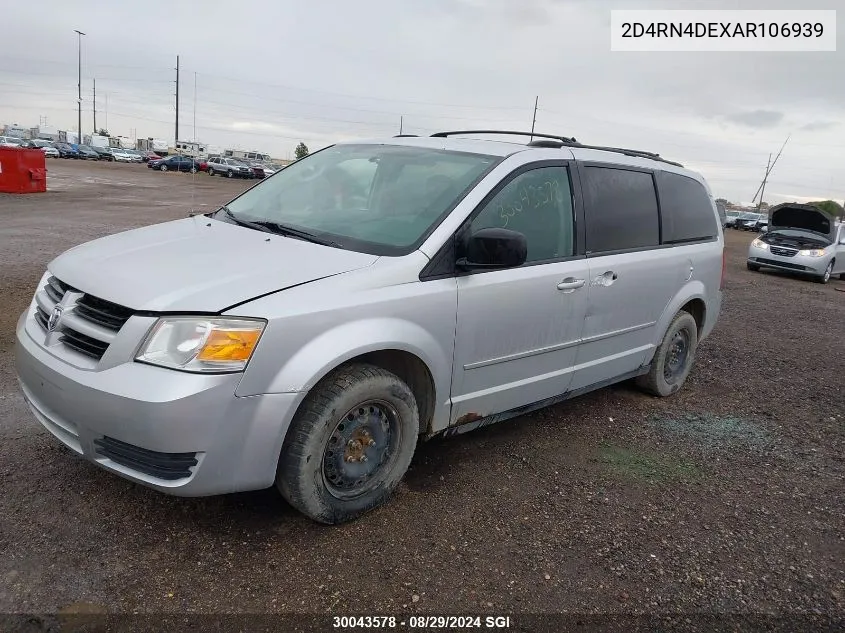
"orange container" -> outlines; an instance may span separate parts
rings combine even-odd
[[[44,153],[39,149],[28,149],[8,147],[0,147],[0,193],[30,193],[45,192],[47,188],[47,172]]]

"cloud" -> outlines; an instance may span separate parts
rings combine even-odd
[[[741,112],[724,116],[725,119],[733,123],[753,128],[771,128],[776,127],[784,119],[784,113],[775,111],[765,110],[757,110]]]
[[[804,125],[799,128],[800,130],[809,131],[821,131],[830,129],[835,127],[839,125],[839,122],[829,121],[814,121],[808,123]]]

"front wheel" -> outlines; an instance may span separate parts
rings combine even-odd
[[[832,275],[833,266],[834,262],[830,261],[824,272],[821,276],[815,278],[817,282],[823,284],[827,284],[829,281]]]
[[[192,166],[189,171],[192,175],[193,174],[197,172],[197,170],[196,166]]]
[[[409,387],[393,373],[372,365],[356,364],[335,371],[320,382],[305,399],[289,428],[281,453],[277,472],[276,485],[283,497],[294,507],[313,520],[327,524],[336,524],[348,521],[385,503],[391,496],[407,470],[415,450],[419,428],[419,416],[416,401]]]
[[[676,315],[666,332],[660,345],[656,351],[648,374],[638,377],[636,382],[643,390],[656,396],[663,397],[669,396],[677,392],[683,385],[691,370],[698,341],[698,326],[692,315],[684,311],[679,311]]]
[[[164,165],[164,164],[159,167],[160,171],[164,172],[168,171],[168,169],[167,165]]]
[[[207,168],[207,172],[209,176],[213,176],[214,175],[214,171],[211,167]]]
[[[230,169],[227,173],[227,177],[229,178],[233,178],[234,176],[234,172],[231,170]]]

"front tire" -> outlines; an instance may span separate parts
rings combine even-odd
[[[207,172],[209,176],[214,176],[214,171],[211,167],[207,168]]]
[[[168,171],[168,169],[167,165],[164,165],[164,164],[159,167],[160,171],[164,172]]]
[[[234,172],[231,170],[230,169],[227,173],[227,177],[229,178],[233,178],[234,176]]]
[[[824,284],[828,283],[832,275],[833,266],[834,262],[831,260],[822,275],[815,278],[818,283]]]
[[[760,270],[760,266],[755,264],[747,263],[747,268],[748,270],[753,272],[757,272]]]
[[[383,504],[390,498],[407,470],[415,450],[419,429],[419,416],[416,401],[409,387],[393,373],[372,365],[356,364],[336,370],[320,382],[307,396],[291,423],[281,452],[275,484],[283,497],[295,508],[313,520],[327,524],[336,524],[351,520]]]
[[[636,381],[637,385],[645,391],[655,396],[666,397],[674,394],[682,387],[691,370],[698,341],[698,326],[692,315],[684,311],[679,311],[668,328],[660,345],[656,351],[648,374],[638,377]]]
[[[197,171],[197,170],[196,166],[192,166],[189,171],[191,174],[195,174]]]

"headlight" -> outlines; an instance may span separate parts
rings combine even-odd
[[[752,246],[759,249],[766,250],[768,249],[768,245],[760,239],[759,238],[755,238],[752,243]]]
[[[821,257],[825,255],[825,249],[806,249],[799,251],[799,255],[803,256],[816,257]]]
[[[251,357],[266,324],[263,320],[249,319],[187,317],[166,317],[158,320],[145,340],[136,358],[137,361],[185,371],[218,373],[242,371]]]

